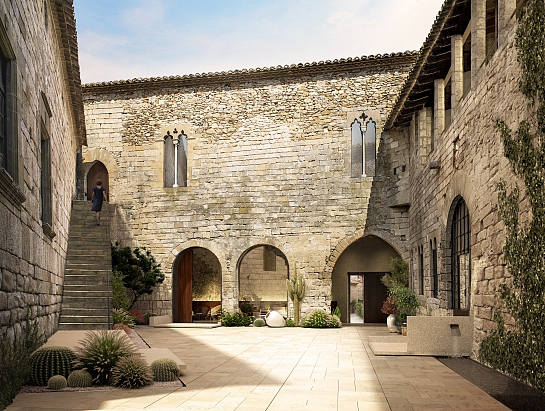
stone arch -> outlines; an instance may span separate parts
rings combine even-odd
[[[178,252],[169,258],[171,262],[172,306],[173,322],[192,322],[196,320],[214,320],[214,314],[218,315],[218,310],[213,310],[221,307],[222,301],[223,277],[224,268],[218,255],[207,247],[200,246],[194,243],[180,248]],[[210,315],[211,310],[213,315]]]
[[[363,322],[351,315],[354,308],[352,302],[361,303],[364,308],[364,321],[373,323],[385,322],[385,316],[380,311],[383,302],[386,298],[386,289],[380,279],[386,272],[390,272],[392,258],[402,257],[400,252],[387,241],[376,235],[361,233],[361,236],[353,236],[340,242],[337,249],[333,252],[330,261],[334,262],[331,272],[331,287],[332,305],[341,308],[341,321],[346,322]],[[354,281],[363,283],[358,288],[361,294],[357,299],[352,295]]]
[[[324,270],[324,276],[330,278],[334,267],[338,259],[347,248],[356,241],[366,236],[375,236],[381,239],[387,243],[400,255],[404,258],[409,258],[400,250],[404,250],[404,247],[400,244],[400,240],[394,235],[388,232],[377,232],[368,230],[361,228],[363,229],[358,230],[341,240],[337,244],[332,250],[326,261],[326,264]]]
[[[280,312],[287,316],[288,304],[288,299],[286,285],[286,281],[289,277],[289,262],[284,252],[274,245],[263,243],[257,243],[245,249],[237,261],[237,269],[238,291],[239,300],[247,302],[245,305],[251,306],[253,311],[260,311],[269,308]]]
[[[87,184],[87,178],[90,170],[96,162],[102,162],[108,171],[109,181],[110,182],[109,187],[108,198],[111,202],[115,201],[115,190],[112,190],[112,186],[116,185],[111,183],[119,177],[119,169],[115,159],[108,150],[100,148],[94,148],[88,149],[82,154],[82,163],[80,166],[81,174],[83,177],[83,193],[87,193],[88,189]]]

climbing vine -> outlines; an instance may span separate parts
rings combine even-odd
[[[516,323],[514,327],[506,327],[503,314],[498,308],[494,315],[497,326],[482,342],[479,352],[479,359],[498,369],[545,391],[545,75],[545,2],[541,0],[530,0],[518,15],[519,23],[516,35],[516,46],[522,73],[519,83],[520,90],[529,100],[529,111],[536,114],[528,121],[522,121],[514,134],[501,119],[495,123],[502,136],[505,155],[509,161],[513,171],[524,182],[526,196],[531,210],[530,221],[520,222],[520,191],[517,186],[509,192],[504,180],[498,184],[499,211],[506,228],[506,241],[504,247],[504,258],[512,279],[512,284],[501,284],[500,295],[507,310]]]

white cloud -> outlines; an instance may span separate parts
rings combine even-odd
[[[126,10],[120,24],[122,31],[106,34],[93,30],[80,33],[79,42],[83,82],[104,81],[137,77],[151,77],[278,65],[419,49],[425,39],[443,0],[279,0],[259,2],[257,7],[227,15],[215,14],[212,7],[196,16],[190,15],[191,10],[166,1],[154,0],[150,2],[139,2],[136,7]]]

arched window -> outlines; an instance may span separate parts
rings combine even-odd
[[[362,123],[357,119],[354,120],[351,126],[351,177],[374,176],[375,172],[376,152],[376,122],[370,117],[366,125],[365,136],[362,130]]]
[[[173,187],[182,187],[187,186],[187,136],[183,130],[179,133],[175,127],[172,134],[169,130],[164,137],[164,164],[163,168],[164,174],[164,187],[170,188]]]
[[[424,246],[420,246],[418,247],[419,259],[419,263],[418,267],[419,273],[419,278],[418,282],[419,286],[419,293],[420,295],[424,295]]]
[[[471,271],[470,240],[470,219],[467,205],[463,199],[459,198],[454,209],[451,226],[451,267],[452,295],[451,304],[453,309],[457,309],[465,311],[469,311],[470,295]]]
[[[439,284],[438,271],[437,248],[437,242],[435,237],[432,242],[430,239],[430,275],[432,283],[432,298],[438,298]]]
[[[365,176],[375,176],[376,148],[376,124],[374,120],[370,118],[367,124],[367,128],[365,134]]]

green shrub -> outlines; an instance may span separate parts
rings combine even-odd
[[[113,310],[112,308],[112,323],[115,324],[121,324],[125,325],[130,328],[134,328],[135,322],[135,318],[129,314],[126,310],[122,309],[118,309],[114,308]]]
[[[341,311],[339,306],[338,306],[333,310],[332,314],[337,316],[340,320],[341,316]]]
[[[310,315],[305,317],[301,321],[301,326],[307,328],[339,328],[343,326],[340,320],[336,315],[332,315],[320,310],[317,310]]]
[[[356,301],[355,308],[356,314],[361,318],[363,318],[364,314],[363,312],[364,310],[364,306],[363,302],[359,301],[357,303]]]
[[[58,391],[63,389],[67,387],[67,382],[66,378],[62,375],[54,375],[48,380],[47,385],[49,389]]]
[[[221,321],[223,326],[229,327],[244,326],[249,326],[252,322],[252,318],[246,314],[237,312],[233,313],[230,313],[224,310],[220,310],[220,315]]]
[[[66,379],[72,370],[72,363],[75,358],[75,352],[68,347],[54,346],[37,349],[30,357],[30,376],[29,380],[32,385],[42,386],[46,386],[51,377],[57,375],[61,375]]]
[[[38,325],[36,321],[31,322],[27,316],[27,321],[20,334],[11,335],[5,330],[0,333],[0,376],[2,376],[2,381],[0,385],[0,409],[6,408],[12,401],[27,380],[30,370],[30,357],[31,353],[42,345],[46,340],[45,335],[39,331]]]
[[[404,321],[408,315],[414,315],[417,309],[420,305],[418,299],[416,295],[410,288],[406,287],[396,287],[390,290],[390,295],[395,298],[400,315],[400,319]]]
[[[406,261],[401,258],[393,258],[391,261],[391,273],[386,274],[381,278],[381,282],[387,287],[389,291],[397,287],[409,287],[409,265]]]
[[[80,388],[92,386],[93,381],[92,377],[90,373],[84,370],[75,370],[70,373],[67,379],[67,385],[70,387],[75,387]]]
[[[130,299],[127,294],[127,290],[124,284],[125,275],[118,270],[114,269],[112,272],[112,304],[114,308],[119,309],[128,310],[131,303]]]
[[[150,368],[142,357],[136,355],[132,356],[121,358],[113,368],[112,370],[111,385],[122,388],[127,388],[131,389],[144,387],[150,385],[153,381],[153,375]]]
[[[76,349],[76,356],[75,367],[85,369],[92,375],[94,384],[109,384],[113,367],[115,366],[120,359],[134,355],[136,351],[134,347],[127,338],[125,333],[120,331],[108,331],[104,330],[97,332],[88,332],[85,339],[79,343],[82,345]]]
[[[179,367],[174,360],[167,358],[163,358],[155,360],[151,364],[151,368],[153,375],[155,381],[163,382],[174,381],[179,377],[180,372]]]
[[[262,318],[257,318],[256,320],[255,318],[254,324],[253,322],[254,327],[262,327],[266,325],[266,323],[264,319]]]
[[[285,326],[288,327],[295,327],[295,323],[293,319],[290,318],[286,320]]]

